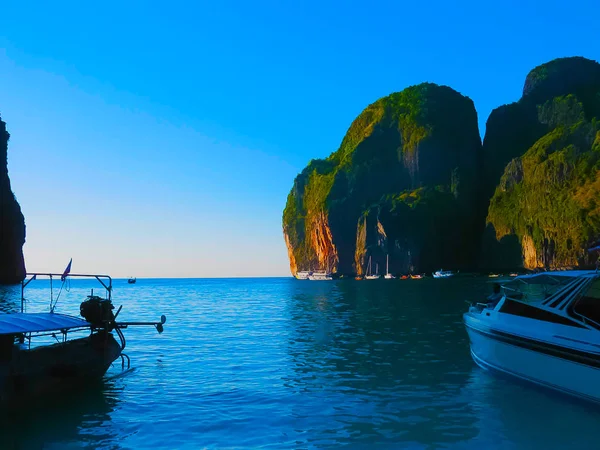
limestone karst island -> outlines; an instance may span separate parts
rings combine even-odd
[[[389,271],[397,273],[426,272],[444,267],[459,270],[476,270],[522,268],[528,269],[585,266],[596,262],[586,251],[600,236],[600,63],[581,57],[555,59],[533,69],[526,77],[521,99],[515,103],[499,106],[488,117],[483,144],[480,137],[475,106],[471,100],[449,87],[426,83],[410,87],[371,103],[352,123],[338,149],[325,159],[312,160],[295,179],[283,213],[283,232],[288,251],[291,271],[328,270],[339,275],[364,275],[369,258],[382,269],[389,260]]]

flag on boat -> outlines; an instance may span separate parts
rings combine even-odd
[[[66,268],[61,277],[61,281],[63,281],[63,283],[70,272],[71,271],[72,257],[69,263]]]
[[[600,245],[596,246],[592,248],[590,248],[589,247],[588,252],[599,251],[600,251]]]

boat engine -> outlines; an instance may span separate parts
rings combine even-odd
[[[90,295],[80,306],[80,313],[83,318],[95,327],[108,327],[110,331],[113,327],[115,317],[113,311],[114,307],[111,301],[107,299],[104,299],[98,296]]]

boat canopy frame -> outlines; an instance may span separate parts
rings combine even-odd
[[[69,274],[67,275],[55,273],[27,273],[21,284],[21,313],[24,313],[25,301],[25,288],[33,281],[38,279],[38,277],[47,277],[50,282],[50,312],[53,312],[55,305],[53,291],[53,282],[54,278],[62,279],[63,277],[68,278],[72,277],[75,278],[87,278],[89,279],[94,278],[101,284],[105,291],[105,298],[110,301],[112,300],[112,292],[113,288],[112,283],[112,279],[109,275],[95,274]],[[57,302],[60,295],[60,290],[56,300]],[[31,278],[27,279],[28,275]]]

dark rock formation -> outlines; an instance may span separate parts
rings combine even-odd
[[[475,259],[483,269],[513,269],[518,265],[528,268],[582,265],[592,262],[585,249],[600,238],[600,64],[581,57],[555,59],[534,69],[526,77],[522,98],[518,102],[496,108],[488,119],[482,149],[478,137],[475,111],[471,101],[449,88],[430,84],[414,86],[379,100],[366,108],[350,127],[339,149],[324,160],[313,160],[296,178],[284,212],[283,227],[292,271],[328,268],[341,273],[363,273],[368,256],[383,269],[388,254],[392,272],[425,271],[441,267],[453,269],[472,267]]]
[[[364,273],[366,262],[371,255],[373,267],[378,264],[381,272],[385,269],[386,253],[390,256],[390,272],[425,271],[446,267],[459,268],[471,265],[476,258],[481,230],[485,214],[482,208],[481,183],[481,144],[477,124],[477,116],[472,101],[448,87],[425,83],[385,97],[368,106],[351,125],[338,150],[324,160],[314,160],[296,177],[283,214],[283,231],[289,254],[291,271],[326,269],[345,274]]]
[[[23,280],[25,275],[25,268],[22,248],[25,241],[25,227],[24,218],[20,208],[11,189],[7,166],[7,155],[9,135],[6,129],[6,124],[0,119],[0,284],[12,284],[17,283]]]
[[[526,268],[567,266],[589,263],[586,246],[598,238],[600,234],[596,203],[598,199],[600,142],[600,64],[580,57],[558,59],[534,68],[527,77],[520,101],[494,110],[488,120],[484,142],[485,194],[491,198],[487,221],[495,230],[496,238],[515,237],[521,248],[517,251],[512,238],[510,256],[500,254],[508,249],[488,242],[492,233],[484,235],[484,260],[493,266],[494,262],[518,256]]]

